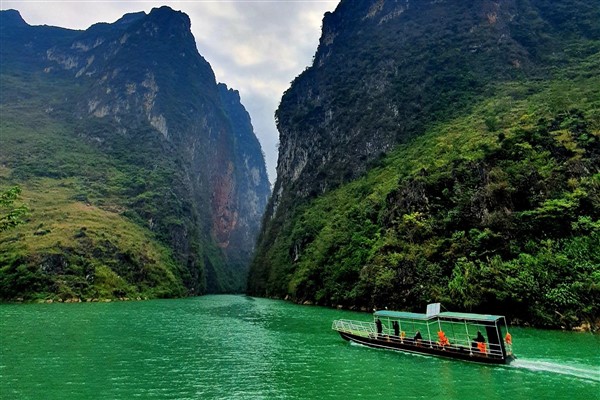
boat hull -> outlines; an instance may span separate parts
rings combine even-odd
[[[401,340],[396,337],[391,337],[387,335],[375,335],[363,336],[341,331],[337,331],[343,339],[370,347],[428,355],[488,364],[509,364],[514,358],[511,356],[503,357],[490,355],[481,353],[476,350],[472,350],[467,348],[453,349],[444,348],[436,343],[425,341],[416,342],[408,338]]]

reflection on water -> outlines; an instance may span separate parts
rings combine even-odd
[[[331,328],[331,321],[339,318],[370,320],[370,315],[241,296],[206,296],[201,298],[123,303],[16,305],[0,305],[0,399],[7,399],[305,399],[376,399],[391,398],[414,399],[570,399],[599,399],[600,379],[598,368],[600,364],[599,338],[591,335],[524,329],[511,329],[518,358],[511,366],[490,366],[356,346],[341,339]]]

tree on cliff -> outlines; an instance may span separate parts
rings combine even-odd
[[[28,212],[28,208],[24,205],[15,204],[15,202],[18,198],[21,192],[20,187],[16,186],[0,193],[0,233],[18,225],[24,223],[24,218]]]

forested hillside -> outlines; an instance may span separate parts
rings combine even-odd
[[[600,27],[600,4],[564,0],[555,2],[529,1],[472,2],[342,1],[334,13],[325,16],[321,42],[313,65],[297,78],[285,95],[277,113],[281,139],[278,178],[249,279],[249,292],[344,307],[384,307],[421,311],[428,302],[440,301],[449,309],[505,314],[515,320],[540,326],[571,327],[587,323],[598,324],[600,289]]]

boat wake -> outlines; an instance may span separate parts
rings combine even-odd
[[[589,366],[585,365],[569,365],[539,360],[516,359],[509,365],[512,367],[527,369],[533,371],[549,372],[578,378],[596,382],[600,382],[600,367]]]

